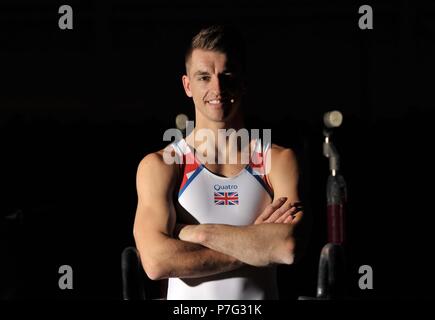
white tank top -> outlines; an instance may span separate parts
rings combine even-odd
[[[172,143],[180,164],[181,182],[178,192],[177,215],[183,219],[195,223],[208,223],[238,225],[250,225],[272,200],[273,195],[264,170],[266,155],[271,145],[261,146],[261,140],[252,141],[254,148],[249,164],[234,177],[223,177],[213,173],[197,160],[191,147],[183,139]],[[193,300],[198,299],[222,300],[263,299],[278,299],[278,293],[276,279],[276,267],[259,267],[245,266],[236,270],[216,275],[198,278],[169,278],[168,283],[167,299]]]

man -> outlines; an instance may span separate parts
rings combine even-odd
[[[138,204],[134,226],[134,236],[144,269],[149,277],[154,280],[169,278],[167,299],[277,299],[276,264],[292,264],[299,256],[299,249],[303,247],[302,239],[303,213],[298,205],[298,169],[294,153],[289,149],[264,143],[262,148],[260,139],[253,139],[247,144],[236,141],[228,136],[223,140],[214,139],[200,140],[197,135],[205,130],[215,137],[219,137],[219,129],[242,129],[244,125],[241,109],[241,101],[243,93],[244,57],[242,45],[236,33],[225,27],[215,26],[201,30],[193,39],[186,56],[186,74],[182,78],[183,87],[188,97],[192,98],[195,106],[195,128],[187,137],[171,144],[170,155],[177,159],[177,163],[167,164],[168,148],[147,155],[139,165],[137,173]],[[236,150],[237,163],[229,163],[227,156],[229,150]],[[241,161],[242,153],[248,151],[252,157],[247,165]],[[205,159],[225,159],[225,161],[201,161],[198,154],[203,154]]]

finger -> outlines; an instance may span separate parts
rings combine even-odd
[[[176,223],[176,224],[173,231],[173,236],[174,238],[178,238],[179,234],[182,228],[183,229],[186,225],[187,224]]]
[[[293,206],[298,207],[302,207],[303,204],[301,203],[303,202],[297,201],[293,203]]]
[[[291,216],[291,211],[289,210],[287,211],[276,220],[275,223],[284,223],[285,220],[290,216]]]
[[[293,218],[297,217],[297,215],[298,213],[303,211],[303,208],[301,207],[294,207],[294,209],[291,215],[293,216]]]
[[[256,220],[256,222],[259,221],[261,222],[269,218],[272,213],[273,213],[285,203],[287,199],[286,197],[282,197],[280,198],[279,198],[266,207],[264,211],[261,214]]]
[[[276,219],[275,223],[284,223],[285,220],[290,216],[294,217],[297,212],[299,212],[299,209],[293,206],[290,208],[283,214],[278,218]]]
[[[290,203],[286,203],[286,204],[277,209],[277,210],[265,221],[270,223],[274,222],[286,212],[291,209],[292,209],[292,204]]]
[[[293,219],[292,221],[296,222],[300,219],[302,214],[302,210],[299,210],[295,212],[291,214],[291,215]]]
[[[291,223],[293,221],[294,217],[291,215],[285,219],[283,223]]]

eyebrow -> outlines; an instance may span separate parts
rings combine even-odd
[[[206,71],[196,71],[194,74],[194,76],[203,75],[210,75],[210,73]]]
[[[194,76],[200,76],[209,75],[211,74],[207,71],[196,71],[194,74]],[[220,74],[229,75],[227,74],[231,74],[235,73],[231,70],[225,70]]]

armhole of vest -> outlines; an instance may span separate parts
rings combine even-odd
[[[268,173],[266,173],[265,172],[264,177],[265,182],[269,189],[271,195],[273,200],[274,191],[269,179]],[[263,157],[264,161],[263,162],[264,167],[266,167],[265,163],[267,158],[267,154],[269,151],[270,155],[270,161],[272,157],[271,151],[272,153],[272,147],[271,145],[267,148],[266,152],[266,156]],[[270,163],[269,165],[271,165]]]
[[[192,177],[187,178],[186,171],[191,168],[186,166],[191,164],[187,158],[190,155],[192,155],[195,166],[195,172],[202,167],[194,155],[194,153],[184,139],[172,143],[174,149],[179,160],[178,167],[177,196],[179,199],[180,193],[184,188],[187,183],[188,186],[190,180]],[[185,180],[186,177],[186,182]]]
[[[274,191],[271,185],[267,176],[268,175],[264,175],[264,181],[265,185],[267,188],[268,193],[273,201],[274,198]]]
[[[175,153],[176,161],[176,167],[177,175],[176,184],[174,188],[174,193],[176,196],[176,198],[178,198],[178,194],[182,184],[184,175],[185,163],[184,155],[179,145],[179,141],[175,141],[171,145]]]
[[[182,164],[178,164],[177,167],[177,179],[176,184],[174,189],[174,193],[175,199],[178,199],[179,197],[180,189],[181,191],[184,175],[184,165]]]
[[[254,151],[253,155],[258,150],[258,146],[260,143],[260,152],[262,159],[262,165],[264,171],[266,167],[266,166],[267,152],[271,152],[271,145],[268,145],[264,151],[263,148],[263,142],[261,139],[257,139],[255,143]],[[271,184],[267,174],[265,172],[260,178],[264,183],[264,187],[268,190],[266,190],[273,200],[274,196],[274,192]],[[250,158],[249,162],[249,166],[252,171],[252,158]]]

